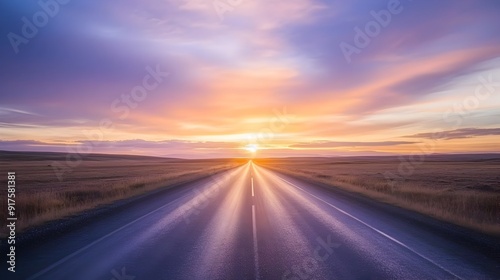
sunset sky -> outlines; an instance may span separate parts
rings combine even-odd
[[[39,1],[8,1],[0,2],[0,150],[118,153],[181,157],[304,156],[372,155],[406,154],[421,151],[425,145],[433,147],[427,152],[444,153],[469,153],[500,152],[500,2],[496,0],[426,1],[395,0],[359,1],[297,1],[224,0],[66,1],[45,0]]]

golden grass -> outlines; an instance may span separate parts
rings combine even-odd
[[[338,158],[331,158],[255,159],[255,163],[286,174],[364,195],[371,198],[412,210],[446,221],[490,234],[500,235],[500,158],[483,160],[472,154],[469,158],[464,156],[431,156],[424,163],[415,166],[415,170],[410,176],[404,176],[404,180],[392,186],[383,175],[387,172],[398,174],[399,159],[394,157]]]
[[[164,188],[190,181],[232,168],[245,163],[246,160],[229,159],[195,160],[169,159],[125,156],[90,155],[84,159],[80,165],[72,169],[72,173],[66,173],[62,182],[58,180],[51,165],[54,159],[64,160],[64,155],[50,154],[50,157],[43,154],[28,153],[12,154],[1,152],[2,156],[0,162],[0,169],[6,174],[10,171],[16,171],[16,214],[18,218],[16,232],[21,232],[27,228],[72,215],[94,208],[100,205],[111,203],[118,200],[135,196],[160,188]],[[1,199],[0,204],[0,219],[6,221],[7,211],[6,199]],[[1,198],[6,198],[6,187],[0,191]],[[6,237],[6,231],[3,227],[0,233],[2,237]]]

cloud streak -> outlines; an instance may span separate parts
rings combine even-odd
[[[390,146],[403,145],[414,144],[418,142],[402,141],[389,141],[367,142],[346,142],[324,141],[315,141],[317,142],[303,143],[299,143],[291,145],[292,148],[328,148],[351,147],[379,147]]]
[[[460,129],[443,131],[432,133],[420,133],[412,135],[404,136],[410,138],[418,138],[435,139],[439,135],[439,139],[443,139],[447,140],[454,139],[460,139],[477,137],[488,136],[496,136],[500,135],[500,128],[464,128]]]

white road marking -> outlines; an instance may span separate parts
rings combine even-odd
[[[173,201],[150,212],[136,219],[117,229],[107,234],[85,246],[54,263],[48,267],[31,276],[26,280],[31,280],[39,277],[43,275],[58,266],[62,264],[71,258],[86,250],[96,244],[110,236],[135,223],[161,210],[169,206],[180,199],[185,197],[181,196]]]
[[[251,183],[252,197],[254,197],[254,189],[253,176],[251,179]]]
[[[421,254],[417,252],[405,244],[393,237],[373,227],[359,219],[339,208],[317,196],[308,192],[300,187],[278,176],[278,178],[292,186],[297,188],[311,196],[312,196],[342,213],[348,216],[364,225],[385,237],[405,248],[422,258],[433,264],[444,271],[459,279],[464,280],[462,278],[428,258]]]
[[[252,216],[253,236],[254,254],[255,270],[255,279],[260,279],[259,270],[258,248],[257,241],[256,219],[255,210],[255,205],[252,205]]]

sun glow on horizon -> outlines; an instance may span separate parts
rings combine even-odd
[[[247,144],[249,145],[245,146],[245,150],[246,150],[252,153],[256,153],[259,149],[258,145],[256,144]]]

